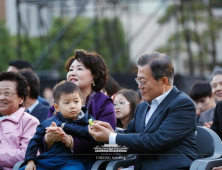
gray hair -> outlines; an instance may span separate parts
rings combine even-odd
[[[210,76],[209,81],[211,82],[214,76],[218,75],[222,75],[222,69],[218,69],[214,70],[212,74]]]

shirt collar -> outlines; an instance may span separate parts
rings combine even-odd
[[[14,122],[18,122],[19,121],[21,117],[24,113],[25,108],[24,107],[20,107],[17,111],[12,114],[8,116],[4,119],[1,121],[10,120]]]
[[[165,98],[170,92],[172,89],[171,87],[171,89],[159,96],[153,100],[152,99],[151,106],[154,102],[158,102],[157,103],[158,106]],[[150,106],[149,102],[148,105]]]
[[[34,109],[39,103],[39,102],[40,101],[36,100],[37,101],[26,110],[29,110],[30,114]]]

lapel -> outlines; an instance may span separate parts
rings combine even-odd
[[[174,86],[171,91],[164,99],[157,108],[152,115],[149,120],[145,128],[144,133],[150,128],[157,116],[168,104],[169,103],[174,99],[179,91],[175,86]],[[143,121],[144,123],[146,122],[144,121]],[[143,120],[145,120],[144,118]]]
[[[30,114],[33,116],[37,117],[38,119],[39,117],[39,109],[40,103],[37,105],[36,106],[32,111]]]
[[[149,106],[147,102],[143,102],[142,104],[141,102],[141,108],[139,108],[138,113],[142,112],[140,113],[142,114],[138,114],[138,119],[137,117],[138,122],[137,120],[136,124],[138,127],[139,132],[143,132],[144,131],[145,123],[145,119],[148,107]]]

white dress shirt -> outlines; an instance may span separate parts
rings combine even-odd
[[[172,89],[172,88],[163,94],[159,96],[153,100],[152,99],[151,104],[146,103],[150,106],[150,108],[147,113],[146,115],[145,122],[145,127],[148,122],[150,118],[154,112],[160,104],[170,92]],[[111,133],[109,137],[109,144],[116,144],[116,137],[117,133]]]

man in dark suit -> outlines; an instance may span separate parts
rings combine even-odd
[[[219,102],[218,102],[215,108],[214,113],[213,124],[211,125],[211,129],[215,131],[222,140],[222,101],[221,101]]]
[[[215,70],[214,70],[210,77],[210,82],[212,89],[212,93],[216,101],[217,102],[218,102],[222,101],[222,69],[217,69]],[[218,117],[219,118],[221,118],[220,115],[220,112],[219,112],[215,110],[214,116],[219,116],[214,120],[219,121]],[[212,122],[213,124],[214,118],[213,121],[206,123],[205,123],[204,127],[211,128]],[[214,124],[214,128],[212,129],[216,132],[220,132],[216,129],[219,128],[218,123],[218,122],[215,123],[217,124]],[[219,134],[218,135],[221,137]]]
[[[23,70],[19,70],[18,72],[25,77],[28,83],[28,87],[29,93],[26,100],[24,104],[26,109],[26,112],[30,113],[31,115],[36,117],[39,121],[40,123],[47,118],[48,110],[49,112],[49,107],[44,105],[37,100],[39,92],[39,79],[35,72],[30,69],[21,69]]]
[[[9,62],[9,66],[7,70],[7,71],[11,71],[16,72],[19,70],[23,69],[27,68],[26,69],[28,68],[32,70],[33,70],[33,69],[32,65],[28,62],[23,60],[13,60],[15,61],[11,61]],[[48,102],[43,98],[39,95],[38,96],[38,101],[44,105],[46,106],[50,106]]]
[[[134,170],[143,169],[160,170],[165,169],[169,170],[176,169],[188,169],[193,161],[197,158],[196,147],[196,137],[195,133],[196,129],[196,112],[194,103],[185,93],[181,92],[173,85],[174,69],[172,62],[166,55],[156,52],[142,55],[138,61],[138,72],[136,81],[141,92],[142,96],[144,102],[139,104],[135,112],[134,118],[127,127],[127,129],[117,134],[114,131],[108,123],[97,121],[92,125],[89,126],[89,132],[94,138],[96,140],[100,142],[109,142],[109,144],[115,144],[115,143],[128,148],[128,153],[133,153],[137,154]]]

